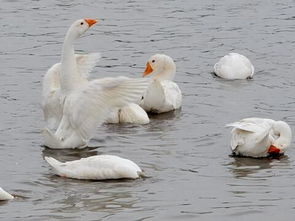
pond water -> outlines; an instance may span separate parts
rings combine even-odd
[[[256,220],[264,218],[271,220],[291,220],[295,213],[295,153],[293,141],[285,157],[277,159],[230,158],[230,130],[223,125],[247,117],[260,117],[285,120],[293,129],[295,125],[294,75],[295,59],[295,30],[294,1],[212,0],[205,1],[183,0],[157,1],[153,0],[105,1],[88,0],[36,1],[1,0],[0,13],[0,57],[1,61],[0,68],[0,186],[9,192],[23,196],[14,200],[0,203],[0,220],[210,220]],[[85,17],[100,19],[99,23],[92,27],[75,45],[77,52],[102,52],[102,58],[92,73],[92,77],[118,76],[141,77],[147,58],[156,53],[164,53],[174,58],[177,66],[176,80],[183,93],[183,106],[180,111],[151,117],[151,123],[147,125],[102,125],[90,143],[93,148],[82,150],[51,150],[43,148],[41,132],[44,124],[40,103],[41,99],[42,78],[49,67],[60,60],[61,47],[66,30],[74,20]],[[42,157],[53,156],[62,161],[77,159],[98,154],[112,154],[127,158],[137,163],[145,172],[148,177],[143,179],[100,182],[81,181],[57,177]],[[234,51],[245,55],[252,61],[256,71],[253,80],[227,81],[211,76],[213,66],[221,56]]]

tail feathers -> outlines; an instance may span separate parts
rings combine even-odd
[[[61,162],[60,162],[52,157],[45,157],[45,159],[50,166],[52,166],[56,174],[59,174],[57,175],[62,176],[62,167],[63,163]]]
[[[238,125],[235,123],[228,123],[230,124],[226,124],[225,127],[236,127]]]
[[[61,162],[57,160],[52,157],[45,157],[45,159],[49,165],[50,164],[53,168],[57,168],[63,164]]]
[[[3,200],[10,200],[14,198],[13,196],[4,190],[0,187],[0,201]]]

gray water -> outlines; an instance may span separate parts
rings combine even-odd
[[[0,220],[238,220],[260,219],[277,220],[293,220],[295,215],[295,151],[293,142],[285,157],[278,159],[263,159],[231,158],[229,145],[230,131],[223,125],[250,116],[285,120],[295,128],[294,72],[295,62],[295,2],[291,0],[285,1],[224,0],[190,1],[173,0],[169,1],[137,0],[111,2],[90,0],[86,1],[22,1],[0,0],[0,11],[0,105],[0,186],[12,193],[22,196],[14,200],[0,204]],[[181,111],[152,117],[150,124],[142,126],[132,125],[104,125],[99,127],[95,136],[90,143],[93,148],[82,150],[53,151],[42,147],[42,138],[40,131],[45,126],[40,105],[42,78],[49,67],[59,61],[62,43],[66,30],[75,19],[84,18],[97,18],[101,21],[91,28],[76,44],[76,50],[84,52],[101,52],[103,57],[91,76],[97,77],[125,75],[131,77],[140,77],[149,56],[156,53],[164,53],[173,57],[177,65],[176,81],[183,92],[183,106]],[[63,161],[77,159],[97,154],[113,154],[133,160],[143,169],[148,177],[143,179],[100,182],[81,181],[57,177],[42,157],[53,156]],[[213,77],[210,73],[214,64],[221,56],[233,51],[246,55],[253,62],[256,72],[253,80],[237,81],[227,81]]]

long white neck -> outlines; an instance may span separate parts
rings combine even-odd
[[[291,129],[288,124],[282,121],[276,121],[274,127],[274,132],[278,134],[279,134],[279,138],[273,143],[278,144],[283,144],[283,146],[289,146],[291,142],[292,137],[292,133]]]
[[[176,66],[174,62],[172,61],[166,61],[166,63],[161,70],[160,70],[154,75],[154,79],[163,80],[173,80],[175,76],[176,70]]]
[[[78,73],[76,60],[75,55],[74,46],[73,46],[75,38],[70,28],[67,33],[63,44],[61,62],[61,73],[60,77],[62,93],[66,95],[70,93],[75,87],[79,82],[80,78],[81,78]]]

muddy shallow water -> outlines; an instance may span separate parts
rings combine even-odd
[[[267,218],[271,220],[290,220],[294,218],[295,198],[294,188],[295,164],[294,140],[285,157],[278,159],[231,158],[229,145],[230,131],[223,125],[242,118],[252,116],[286,120],[293,129],[295,125],[294,75],[295,59],[295,32],[294,1],[236,1],[232,0],[218,1],[153,1],[85,1],[16,1],[2,0],[0,8],[0,40],[0,108],[0,186],[10,192],[24,197],[0,204],[0,220],[204,220],[235,220]],[[97,18],[101,21],[92,28],[76,43],[76,50],[84,52],[102,52],[102,58],[91,76],[96,77],[125,75],[132,77],[141,77],[147,58],[154,53],[165,53],[174,58],[177,66],[176,80],[183,92],[183,108],[179,111],[152,117],[150,124],[142,126],[130,125],[104,125],[98,128],[95,136],[90,143],[91,148],[83,150],[65,150],[55,151],[43,148],[40,132],[44,125],[40,104],[42,78],[49,67],[59,61],[62,42],[66,31],[73,20],[84,17]],[[148,177],[143,179],[100,182],[81,181],[57,177],[42,157],[53,156],[63,161],[104,153],[117,155],[133,160],[143,169]],[[254,64],[256,72],[253,80],[239,81],[225,81],[210,74],[215,63],[220,57],[232,51],[246,55]]]

